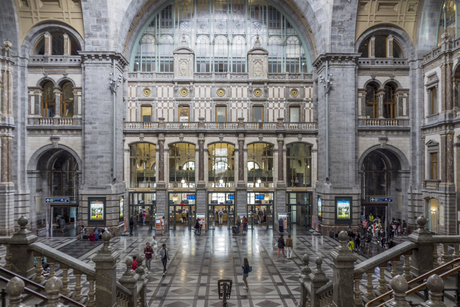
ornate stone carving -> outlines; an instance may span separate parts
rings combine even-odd
[[[58,144],[60,140],[60,137],[56,136],[51,136],[50,139],[53,145],[53,148],[58,148]]]
[[[263,73],[263,60],[259,59],[261,60],[254,60],[254,76],[257,77],[261,77]]]
[[[180,76],[188,76],[188,72],[189,66],[188,60],[187,60],[184,59],[179,61],[179,72]]]

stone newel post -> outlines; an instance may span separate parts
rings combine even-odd
[[[28,219],[22,216],[18,219],[18,225],[20,226],[20,230],[15,233],[9,241],[11,254],[11,270],[15,273],[30,279],[34,277],[35,272],[34,265],[34,252],[29,250],[29,245],[35,242],[38,238],[32,232],[26,229],[26,225],[28,224]]]
[[[109,242],[112,237],[111,233],[107,231],[102,234],[102,238],[104,242],[104,247],[91,259],[95,263],[96,277],[96,306],[101,307],[111,307],[116,306],[116,266],[117,260],[120,256],[118,252],[113,250],[109,246]]]
[[[137,295],[138,297],[137,288],[137,283],[139,279],[139,275],[134,271],[130,268],[132,268],[133,260],[132,258],[128,256],[125,261],[127,268],[125,272],[119,281],[126,288],[131,291],[132,295],[132,296],[128,304],[128,307],[137,307]]]
[[[405,278],[401,275],[396,275],[389,283],[391,287],[394,292],[394,300],[388,304],[388,306],[403,307],[408,307],[412,306],[406,301],[406,293],[405,293],[409,288],[408,284]]]
[[[425,217],[421,216],[416,220],[418,227],[413,233],[409,235],[408,239],[413,242],[417,243],[418,247],[413,252],[411,259],[411,271],[417,276],[421,275],[432,270],[433,268],[433,260],[434,246],[432,240],[432,234],[424,228],[428,220]]]
[[[319,257],[318,257],[315,262],[317,267],[313,271],[313,273],[309,274],[309,276],[311,280],[311,306],[314,307],[320,307],[320,302],[318,298],[316,296],[316,291],[327,283],[328,283],[329,280],[325,274],[322,270],[321,267],[323,260]]]
[[[301,296],[300,301],[298,306],[301,307],[309,307],[310,303],[310,296],[308,292],[307,285],[309,288],[310,284],[310,276],[311,270],[308,265],[309,265],[309,255],[305,254],[302,259],[304,266],[301,271],[301,274],[299,274],[300,288],[300,292]]]
[[[333,260],[333,269],[334,273],[333,278],[333,302],[334,306],[341,307],[349,306],[353,299],[354,262],[357,260],[357,256],[353,255],[351,251],[348,249],[347,244],[348,235],[345,231],[341,231],[339,235],[340,246],[335,248],[331,253],[331,256]]]
[[[9,301],[9,306],[12,307],[25,307],[27,306],[21,303],[22,295],[25,286],[24,282],[20,279],[16,277],[14,277],[7,283],[6,290],[7,295],[8,293]]]

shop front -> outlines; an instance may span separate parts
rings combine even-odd
[[[247,192],[247,207],[248,229],[252,229],[255,227],[265,228],[268,229],[273,228],[274,224],[274,192]]]
[[[156,205],[156,192],[129,192],[128,202],[129,208],[129,219],[134,218],[134,230],[137,230],[139,227],[147,225],[149,226],[149,231],[153,229],[155,225]]]
[[[195,222],[196,216],[196,211],[195,202],[196,196],[195,192],[191,193],[171,192],[169,195],[168,207],[169,223],[169,230],[174,230],[181,226],[188,227],[189,229],[193,227]]]
[[[209,192],[208,195],[207,225],[209,230],[213,230],[216,226],[220,226],[225,225],[229,230],[235,223],[235,205],[234,207],[235,194],[232,192]]]
[[[288,192],[286,197],[287,201],[286,208],[286,226],[288,230],[298,229],[296,230],[305,229],[309,229],[311,226],[312,204],[312,192]]]

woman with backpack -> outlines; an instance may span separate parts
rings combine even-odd
[[[278,252],[277,254],[278,258],[281,250],[283,254],[284,257],[285,255],[285,250],[284,252],[285,242],[282,234],[280,238],[279,238],[277,243],[278,247]]]
[[[246,258],[244,258],[244,264],[242,265],[243,273],[243,280],[245,284],[245,285],[244,289],[246,290],[248,289],[248,285],[247,281],[248,273],[252,271],[252,267],[250,265],[249,267],[248,259]]]

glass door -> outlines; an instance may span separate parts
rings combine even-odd
[[[273,229],[274,225],[274,217],[273,206],[274,205],[270,204],[266,206],[266,218],[265,216],[266,223],[267,225],[266,224],[267,229]]]
[[[235,226],[235,212],[234,205],[228,205],[227,207],[226,205],[227,217],[227,223],[228,229],[231,229],[234,224]]]
[[[217,206],[211,205],[208,206],[208,211],[207,218],[208,228],[209,230],[213,230],[215,229],[216,221],[216,215],[215,211]]]
[[[169,230],[176,230],[176,217],[177,207],[179,206],[173,205],[169,205],[169,211],[168,209],[169,215]]]
[[[253,229],[254,227],[254,216],[255,206],[251,205],[248,205],[247,217],[248,221],[248,229]]]

